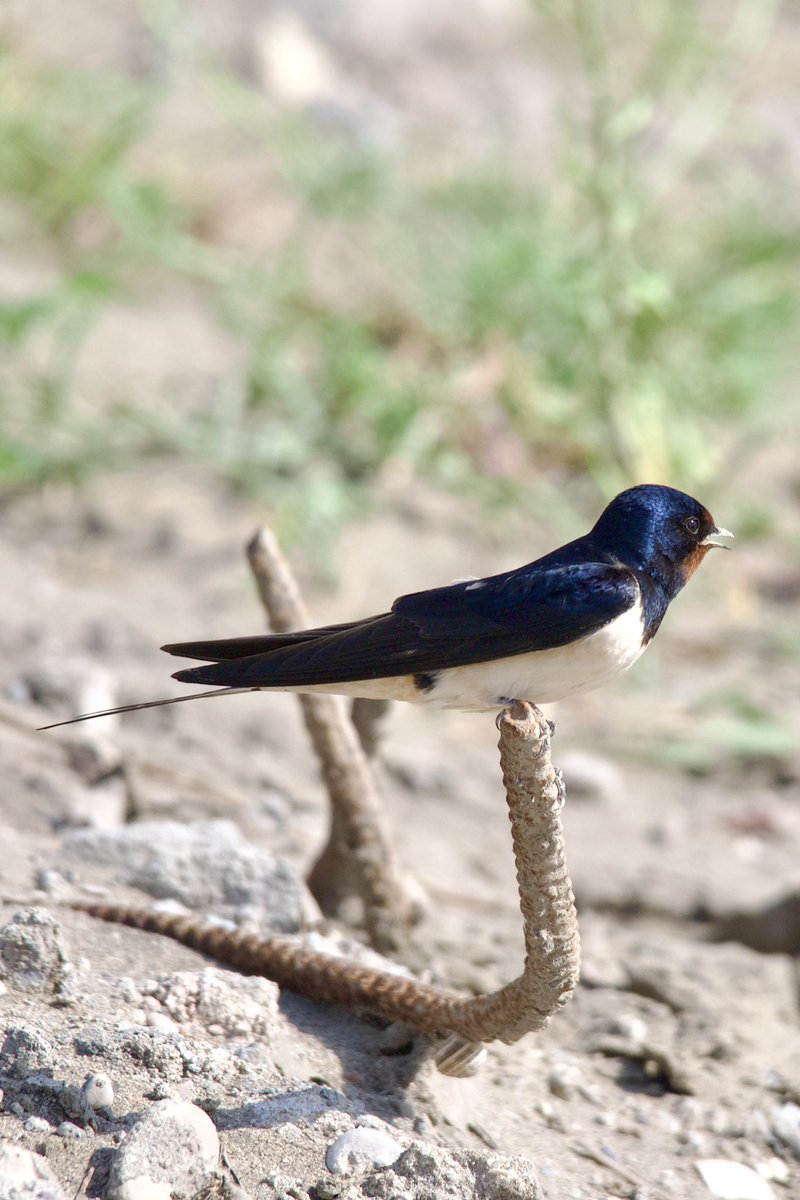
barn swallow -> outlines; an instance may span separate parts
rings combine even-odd
[[[733,538],[696,499],[667,486],[639,485],[623,492],[610,502],[589,533],[524,566],[504,573],[401,596],[386,613],[365,619],[289,633],[168,644],[161,648],[172,655],[205,661],[205,665],[179,670],[173,677],[183,683],[204,685],[212,690],[77,716],[76,721],[217,695],[260,690],[342,694],[347,696],[399,700],[468,711],[497,710],[518,699],[543,704],[588,691],[607,682],[637,660],[658,630],[669,605],[720,538]]]

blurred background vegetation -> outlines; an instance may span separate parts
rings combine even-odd
[[[387,487],[420,477],[500,507],[522,498],[534,514],[554,496],[587,509],[632,481],[668,481],[712,500],[722,481],[785,425],[797,323],[798,216],[791,183],[753,84],[780,36],[778,5],[764,0],[705,6],[690,0],[643,0],[637,5],[551,0],[481,5],[483,49],[433,31],[433,53],[469,64],[476,93],[465,125],[432,119],[380,83],[381,63],[329,31],[314,5],[264,8],[237,54],[203,33],[199,4],[143,0],[125,18],[136,26],[130,54],[69,52],[32,34],[21,11],[4,21],[0,81],[0,338],[0,486],[7,495],[54,480],[76,481],[153,456],[199,461],[237,487],[264,495],[283,537],[326,547],[339,526]],[[509,103],[493,123],[480,54],[534,103]],[[738,525],[758,535],[769,516],[753,495],[739,498]],[[160,371],[147,361],[165,354],[140,333],[144,321],[182,351]],[[195,316],[172,327],[173,303]]]

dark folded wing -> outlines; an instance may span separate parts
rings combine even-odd
[[[295,634],[170,645],[169,652],[217,659],[212,665],[178,671],[174,677],[182,682],[237,687],[285,687],[344,682],[426,672],[560,646],[591,634],[628,610],[638,601],[639,589],[635,576],[627,568],[604,563],[585,563],[543,568],[534,564],[499,576],[408,595],[396,600],[391,612],[356,623],[302,631]]]
[[[312,639],[330,635],[345,631],[363,623],[359,621],[351,622],[278,634],[263,634],[245,637],[175,643],[163,645],[160,649],[172,655],[211,662],[236,659],[261,654],[281,648],[307,642]]]

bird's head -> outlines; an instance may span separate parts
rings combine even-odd
[[[730,532],[717,526],[709,511],[697,500],[673,488],[657,485],[640,485],[620,493],[604,510],[591,533],[592,540],[604,549],[614,552],[625,564],[661,577],[670,591],[677,592],[689,579],[711,549],[726,547],[716,539],[734,537]]]

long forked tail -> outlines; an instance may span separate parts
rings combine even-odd
[[[154,708],[217,695],[230,695],[270,688],[297,690],[305,684],[311,685],[346,682],[359,679],[363,658],[360,636],[389,629],[391,646],[396,619],[388,613],[371,619],[283,633],[215,640],[175,643],[161,646],[168,654],[206,661],[206,665],[177,671],[172,677],[179,681],[213,688],[165,699],[130,704],[86,714],[40,727],[45,730],[106,716]],[[388,674],[406,673],[408,668],[406,661],[402,660]],[[322,646],[328,649],[327,655],[321,652]]]
[[[39,727],[38,731],[43,731],[108,716],[166,706],[188,701],[216,696],[240,694],[260,690],[254,687],[218,687],[207,691],[190,693],[165,699],[134,703],[80,715],[76,717]]]
[[[168,653],[182,657],[205,660],[212,664],[221,664],[274,650],[301,644],[328,634],[345,631],[354,627],[357,621],[318,629],[294,631],[286,633],[167,644],[160,648]],[[40,727],[42,731],[103,717],[170,705],[187,701],[221,695],[231,695],[260,690],[257,686],[227,685],[222,681],[212,689],[153,701],[139,702],[81,715]],[[182,681],[183,672],[177,672],[174,676]],[[190,677],[187,682],[204,682]],[[214,670],[213,665],[201,669]]]

